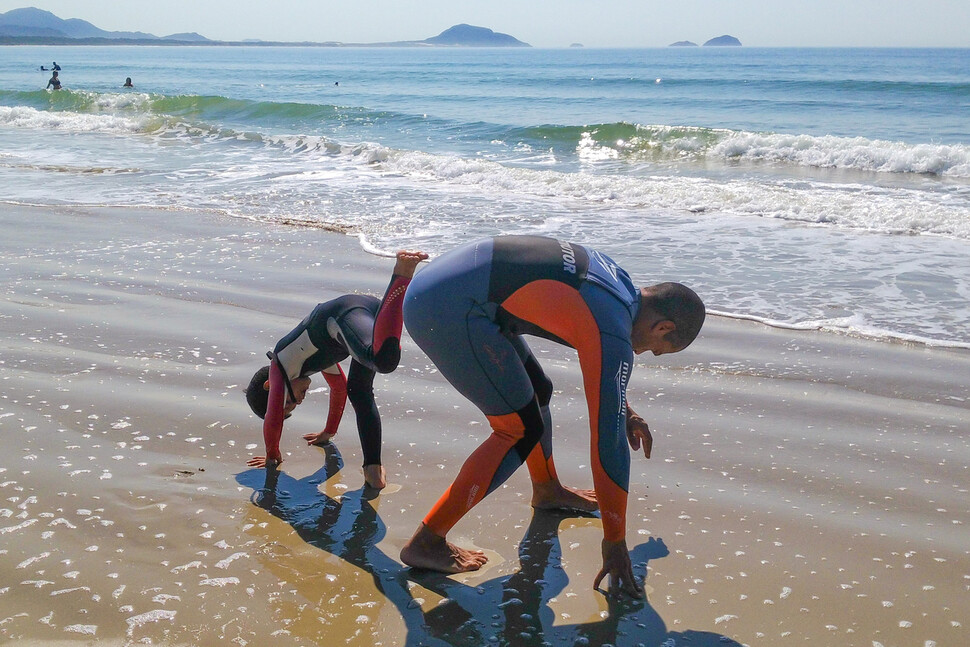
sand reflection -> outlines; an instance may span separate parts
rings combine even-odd
[[[665,646],[686,643],[696,646],[722,647],[739,644],[719,634],[695,631],[671,632],[649,601],[616,598],[591,591],[579,606],[560,598],[570,582],[562,563],[561,531],[596,522],[550,512],[535,512],[518,548],[518,570],[482,581],[476,577],[448,576],[406,568],[379,546],[387,531],[379,515],[377,493],[364,488],[331,497],[319,489],[343,467],[338,449],[328,446],[324,465],[314,474],[297,480],[283,471],[250,470],[237,475],[237,481],[253,490],[251,499],[255,505],[287,523],[306,544],[323,552],[315,555],[287,547],[255,509],[247,533],[264,534],[266,540],[259,552],[261,564],[282,580],[281,593],[272,600],[286,634],[318,640],[337,639],[352,644],[447,645],[460,646],[499,645],[628,645]],[[648,563],[670,553],[663,539],[652,538],[630,550],[637,573],[646,573]],[[585,609],[585,615],[578,618],[575,609]]]

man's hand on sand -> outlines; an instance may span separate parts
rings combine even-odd
[[[393,274],[407,278],[411,278],[420,262],[429,258],[428,254],[422,251],[399,250],[396,255],[397,261],[393,270]]]
[[[594,580],[594,589],[600,590],[600,584],[605,577],[609,576],[609,588],[608,593],[617,595],[623,593],[638,599],[644,596],[643,589],[635,579],[629,554],[625,541],[614,542],[603,539],[602,544],[603,566]]]
[[[282,461],[282,459],[268,459],[263,456],[256,456],[251,458],[247,462],[247,466],[255,468],[269,468],[273,469],[277,468]]]
[[[634,451],[638,451],[642,443],[644,456],[649,459],[651,455],[653,440],[648,425],[645,420],[630,410],[627,417],[626,432],[629,444]]]

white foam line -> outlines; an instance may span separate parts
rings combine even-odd
[[[754,315],[708,310],[707,315],[718,316],[737,320],[752,321],[774,328],[801,331],[816,331],[841,334],[880,341],[893,341],[916,344],[929,347],[963,349],[970,350],[970,343],[946,340],[941,340],[887,331],[874,328],[862,328],[847,324],[845,319],[822,320],[801,322],[782,322]]]

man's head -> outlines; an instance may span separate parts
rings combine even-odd
[[[632,339],[634,352],[638,354],[648,350],[657,355],[681,351],[692,343],[702,327],[706,314],[705,305],[694,291],[679,283],[667,282],[641,289],[641,307],[633,326]]]
[[[261,419],[265,418],[268,403],[270,366],[266,366],[257,370],[246,390],[246,399],[253,412]],[[310,377],[301,377],[291,380],[291,386],[293,390],[293,398],[287,391],[284,403],[284,416],[288,417],[298,404],[302,402],[311,383]]]

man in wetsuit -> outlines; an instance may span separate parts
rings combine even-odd
[[[481,409],[491,424],[492,433],[467,459],[452,485],[434,506],[400,554],[403,562],[411,566],[452,573],[479,569],[487,560],[483,552],[461,548],[445,540],[448,532],[474,505],[504,482],[525,461],[534,487],[533,504],[539,507],[583,507],[583,501],[601,510],[604,530],[602,546],[603,567],[595,578],[594,588],[609,574],[611,585],[639,598],[644,594],[634,577],[624,536],[630,456],[626,443],[649,458],[652,441],[647,423],[630,409],[625,394],[635,354],[650,350],[656,355],[681,351],[693,341],[703,324],[706,309],[694,291],[674,282],[636,289],[627,274],[607,256],[581,245],[533,236],[511,236],[482,240],[459,247],[433,261],[409,286],[403,309],[407,330],[449,382]],[[572,347],[578,352],[589,410],[594,496],[560,486],[552,459],[549,408],[552,387],[521,335],[534,334]]]
[[[348,397],[354,408],[363,455],[365,484],[379,490],[386,486],[385,471],[381,464],[381,423],[373,392],[373,381],[376,373],[389,373],[396,369],[400,358],[400,340],[402,329],[402,306],[404,294],[418,264],[429,257],[425,252],[399,251],[391,280],[383,299],[364,295],[345,295],[318,305],[296,328],[278,342],[273,352],[269,353],[271,364],[257,371],[246,391],[247,400],[254,413],[264,420],[263,431],[266,455],[253,457],[246,464],[252,467],[274,467],[283,460],[279,445],[284,420],[304,399],[309,387],[311,373],[322,372],[330,388],[329,414],[323,431],[302,436],[309,445],[327,443],[336,433]],[[343,374],[339,361],[352,357],[348,378]]]

